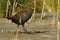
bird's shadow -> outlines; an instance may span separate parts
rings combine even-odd
[[[44,33],[45,33],[49,31],[38,31],[30,32],[32,31],[24,32],[20,32],[19,30],[18,34],[33,34]],[[13,32],[15,34],[18,32]]]

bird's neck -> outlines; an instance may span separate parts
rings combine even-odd
[[[8,20],[12,19],[10,18],[12,17],[7,17]]]

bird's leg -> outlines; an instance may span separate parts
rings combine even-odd
[[[23,29],[26,33],[28,31],[23,27]]]
[[[24,31],[27,32],[27,31],[24,27],[24,25],[22,25]]]

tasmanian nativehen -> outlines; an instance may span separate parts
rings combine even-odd
[[[25,8],[23,11],[21,11],[19,12],[13,16],[9,17],[9,13],[7,16],[7,19],[11,20],[13,23],[17,24],[18,28],[20,26],[18,25],[22,25],[22,26],[25,31],[27,31],[24,27],[25,23],[31,18],[33,11],[34,10],[30,7]]]

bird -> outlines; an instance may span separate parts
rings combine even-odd
[[[8,12],[7,19],[10,20],[18,26],[17,28],[18,28],[20,24],[22,26],[24,31],[28,31],[24,28],[26,22],[30,19],[33,13],[33,9],[30,7],[28,7],[23,10],[19,12],[12,16],[11,15],[10,17]]]

